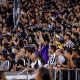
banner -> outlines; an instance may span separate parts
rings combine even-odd
[[[13,15],[14,27],[15,29],[18,25],[19,21],[20,9],[19,4],[20,6],[20,0],[14,0],[14,4],[13,2],[14,6],[13,11]]]

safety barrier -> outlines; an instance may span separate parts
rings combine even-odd
[[[53,69],[53,80],[57,80],[57,76],[58,78],[58,80],[64,80],[63,77],[63,71],[67,71],[67,77],[68,75],[67,80],[72,80],[74,79],[70,79],[71,77],[71,71],[72,71],[76,74],[72,76],[76,78],[74,80],[80,80],[80,72],[79,74],[80,69],[73,69],[61,68],[57,69],[59,70]],[[6,76],[7,78],[7,80],[13,80],[18,79],[16,80],[21,79],[26,80],[24,79],[29,80],[35,78],[35,74],[34,73],[30,74],[28,71],[28,69],[27,69],[23,70],[23,71],[11,76],[10,75]],[[26,72],[26,74],[22,74],[25,73]],[[58,73],[58,74],[57,75],[57,73]]]
[[[64,74],[68,76],[68,80],[72,80],[74,79],[71,79],[71,77],[75,77],[75,79],[74,80],[79,80],[80,80],[80,72],[79,74],[80,69],[75,68],[77,69],[71,69],[63,68],[59,68],[58,72],[55,68],[54,70],[54,74],[53,78],[55,78],[52,80],[57,80],[57,75],[59,80],[63,80],[63,71],[67,71],[67,74]],[[73,75],[73,73],[74,71],[74,74],[75,75],[71,76],[71,71]],[[59,73],[58,75],[56,74]]]
[[[30,71],[28,69],[24,69],[24,70],[20,72],[21,71],[17,72],[18,71],[14,72],[11,72],[5,73],[7,80],[30,80],[35,78],[35,73],[31,73],[27,72]],[[32,69],[31,68],[31,70],[32,70]]]

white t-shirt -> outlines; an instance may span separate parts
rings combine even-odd
[[[38,61],[38,67],[42,67],[41,61],[39,60],[37,60],[36,61],[31,63],[31,68],[35,68],[33,67],[35,66],[37,62]]]
[[[65,60],[64,56],[60,55],[59,57],[58,55],[58,60],[60,63],[64,63],[65,61]]]
[[[56,61],[55,52],[54,54],[49,56],[48,64],[51,65],[52,63],[55,67],[56,65]]]

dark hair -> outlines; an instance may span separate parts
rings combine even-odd
[[[6,78],[3,71],[0,71],[0,80],[6,80]]]
[[[24,47],[24,44],[22,39],[20,39],[19,42],[19,47],[22,48]]]
[[[8,55],[6,54],[2,54],[3,57],[7,60],[8,59]]]
[[[8,57],[13,58],[11,59],[15,59],[15,54],[13,53],[9,54],[8,53]]]
[[[72,48],[68,48],[67,51],[68,53],[72,54],[73,49]]]
[[[34,50],[33,49],[29,49],[28,52],[32,54],[33,52],[34,54]]]
[[[70,38],[72,36],[68,33],[64,34]]]
[[[24,61],[22,59],[18,59],[17,64],[18,66],[21,65],[24,67]]]
[[[78,53],[79,57],[80,55],[80,50],[77,48],[73,49],[73,51],[77,53]]]
[[[57,47],[55,45],[51,45],[51,48],[54,49],[54,53],[56,51]]]
[[[48,69],[43,67],[41,67],[40,69],[39,67],[40,77],[41,75],[41,80],[50,80],[50,74]]]
[[[72,34],[77,37],[75,38],[79,38],[79,33],[75,32]]]
[[[35,47],[32,45],[28,45],[27,47],[26,45],[26,49],[30,54],[31,52],[31,54],[35,52]]]

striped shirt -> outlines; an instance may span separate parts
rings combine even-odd
[[[8,70],[10,66],[10,62],[7,60],[3,62],[2,62],[0,66],[0,69],[7,69]]]
[[[70,40],[68,41],[64,44],[64,47],[71,48],[75,47],[74,46],[74,43]]]
[[[49,63],[49,65],[53,65],[56,66],[56,58],[54,53],[53,55],[49,55],[48,65]]]

